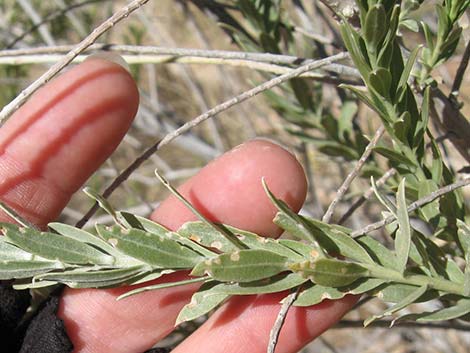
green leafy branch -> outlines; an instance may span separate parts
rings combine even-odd
[[[46,287],[61,283],[74,288],[106,288],[143,283],[169,273],[184,270],[190,270],[189,279],[130,289],[120,299],[146,291],[198,282],[203,284],[178,316],[176,323],[192,320],[211,311],[231,296],[273,293],[291,289],[299,291],[293,302],[294,306],[310,306],[327,299],[339,299],[348,294],[369,293],[396,304],[386,311],[366,320],[365,324],[394,313],[413,303],[438,297],[448,298],[454,305],[431,313],[418,313],[397,320],[414,319],[418,321],[432,321],[463,317],[470,312],[470,271],[462,272],[455,261],[445,257],[431,241],[421,236],[411,227],[405,197],[405,180],[398,187],[396,209],[394,250],[388,249],[368,235],[352,238],[350,229],[294,214],[283,201],[276,198],[264,184],[266,192],[279,211],[273,221],[296,239],[270,239],[226,225],[212,224],[201,216],[201,221],[186,223],[176,231],[171,231],[160,225],[144,218],[127,213],[114,211],[104,200],[97,199],[104,209],[115,216],[116,226],[96,225],[96,234],[60,223],[50,223],[50,231],[42,232],[32,228],[8,224],[1,224],[0,251],[0,280],[14,280],[13,285],[18,289]],[[459,231],[465,244],[470,245],[470,227],[461,221]],[[422,251],[423,246],[431,248],[433,257]],[[183,197],[163,179],[171,191],[178,197]],[[89,192],[95,199],[100,197]]]

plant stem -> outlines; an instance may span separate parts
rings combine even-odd
[[[463,284],[456,283],[442,278],[429,277],[424,275],[403,275],[397,271],[373,264],[360,264],[369,270],[371,277],[381,279],[388,280],[399,283],[420,286],[427,285],[431,288],[442,291],[447,293],[451,293],[463,296]]]

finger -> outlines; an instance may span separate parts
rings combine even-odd
[[[293,209],[298,210],[304,201],[306,190],[306,181],[301,167],[292,155],[280,147],[269,142],[257,140],[242,145],[219,158],[207,166],[198,174],[180,188],[184,196],[209,218],[268,235],[280,232],[271,223],[276,212],[263,190],[260,178],[265,177],[268,184],[275,194],[284,199]],[[66,289],[59,312],[65,323],[69,334],[76,348],[76,352],[141,352],[151,347],[154,343],[168,334],[173,329],[177,314],[188,301],[198,285],[188,286],[143,293],[118,302],[115,301],[116,296],[126,290],[121,289],[107,290],[74,290]],[[164,224],[172,229],[178,228],[183,222],[195,219],[182,203],[171,196],[152,215],[153,219]],[[177,273],[163,279],[166,281],[172,281],[183,278],[184,274]]]
[[[270,333],[281,307],[280,302],[288,293],[276,293],[276,294],[253,296],[243,296],[232,298],[213,315],[199,328],[172,352],[177,353],[237,353],[241,352],[264,353],[268,346]],[[294,353],[299,351],[308,343],[336,323],[354,304],[358,298],[354,296],[348,296],[342,299],[333,301],[325,300],[317,305],[309,307],[291,307],[282,328],[278,343],[276,347],[276,353]]]
[[[6,122],[0,130],[0,199],[6,203],[29,221],[41,227],[57,217],[72,195],[110,154],[117,146],[130,125],[138,107],[138,92],[135,84],[129,73],[122,67],[110,61],[101,59],[91,59],[75,67],[48,84],[40,90]],[[10,220],[5,214],[0,214],[0,220]]]

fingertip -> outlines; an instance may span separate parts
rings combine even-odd
[[[269,141],[257,139],[245,143],[236,147],[212,162],[204,168],[194,177],[181,187],[180,191],[200,212],[213,221],[225,223],[266,236],[277,236],[280,231],[272,222],[277,210],[267,196],[262,186],[262,179],[264,178],[270,190],[279,198],[283,200],[296,212],[300,209],[306,197],[307,183],[302,167],[293,154],[280,146]],[[194,219],[194,215],[175,198],[171,196],[158,207],[152,215],[153,219],[173,229],[178,228],[182,223]]]
[[[49,83],[39,91],[7,121],[0,131],[0,198],[32,222],[43,224],[55,218],[66,204],[70,197],[109,156],[118,145],[130,126],[137,111],[139,102],[138,90],[132,76],[121,66],[108,60],[94,58],[74,67]]]

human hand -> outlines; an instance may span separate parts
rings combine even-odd
[[[35,94],[29,102],[17,111],[0,130],[0,199],[36,225],[43,227],[56,218],[71,197],[117,146],[128,129],[137,110],[138,94],[134,81],[122,67],[102,59],[91,59],[65,73]],[[280,147],[267,141],[256,140],[241,145],[209,164],[179,189],[186,198],[209,219],[229,224],[267,236],[279,236],[279,229],[271,222],[276,211],[261,187],[261,177],[265,177],[274,194],[288,203],[293,210],[299,210],[305,198],[306,180],[301,167],[292,155]],[[75,290],[66,288],[62,295],[58,314],[63,320],[76,352],[98,353],[143,352],[172,331],[177,314],[190,299],[198,284],[147,292],[116,302],[116,297],[127,290],[122,288],[106,290]],[[281,294],[237,297],[228,301],[203,325],[173,351],[179,353],[216,352],[265,352],[268,341],[269,332],[279,311]],[[291,308],[281,334],[276,352],[293,353],[335,323],[356,302],[352,296],[340,301],[327,301],[310,308]],[[173,230],[183,223],[194,219],[194,215],[174,197],[170,197],[156,209],[151,218]],[[154,282],[181,280],[187,274],[174,273]],[[0,221],[8,221],[8,216],[0,215]]]

